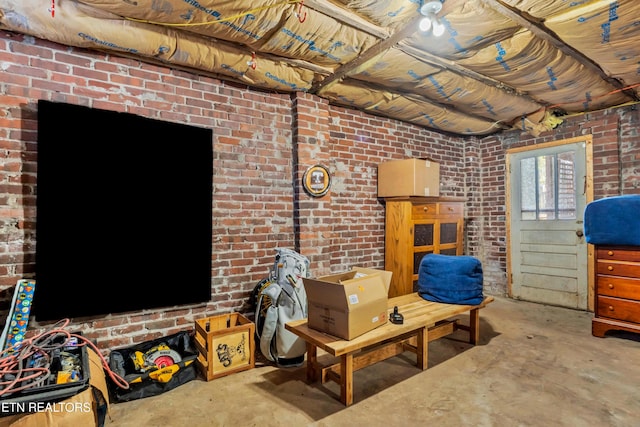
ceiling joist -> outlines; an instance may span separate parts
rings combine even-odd
[[[404,27],[386,39],[382,40],[352,61],[338,68],[332,75],[313,85],[311,92],[316,93],[321,89],[329,85],[334,82],[339,81],[348,76],[353,71],[370,60],[398,44],[401,41],[413,34],[418,30],[418,24],[422,17],[420,16],[413,19]]]

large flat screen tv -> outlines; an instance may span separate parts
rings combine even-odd
[[[36,287],[32,309],[36,320],[54,320],[135,311],[210,301],[211,295],[213,141],[211,129],[151,119],[136,115],[41,100],[38,105],[36,248]]]

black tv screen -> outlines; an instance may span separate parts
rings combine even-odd
[[[36,248],[36,286],[32,310],[36,320],[53,320],[134,311],[209,301],[211,297],[212,208],[213,151],[212,129],[151,119],[132,114],[40,100],[38,106]]]

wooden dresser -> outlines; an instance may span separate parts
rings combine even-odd
[[[596,278],[595,301],[595,315],[592,321],[592,336],[603,337],[608,330],[619,330],[640,333],[640,246],[612,246],[596,245]]]
[[[385,218],[385,270],[393,272],[389,293],[389,297],[393,297],[412,293],[417,290],[418,269],[423,256],[429,253],[436,253],[452,255],[462,255],[463,251],[464,199],[455,198],[423,197],[385,198],[386,207]]]

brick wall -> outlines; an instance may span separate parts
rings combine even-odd
[[[334,178],[332,202],[332,222],[334,228],[332,250],[332,272],[356,265],[378,268],[384,268],[384,203],[377,198],[377,164],[385,161],[416,157],[427,157],[441,164],[441,194],[445,196],[461,196],[464,192],[465,175],[462,170],[463,161],[463,140],[449,138],[400,122],[393,121],[337,107],[331,107],[330,129],[332,153],[331,167]]]
[[[244,310],[249,291],[267,273],[277,246],[294,247],[292,172],[292,115],[290,95],[259,92],[211,78],[94,52],[72,49],[25,36],[0,31],[0,141],[3,156],[0,174],[0,223],[3,243],[0,247],[0,286],[6,309],[17,279],[33,276],[35,247],[35,195],[37,138],[36,105],[39,98],[137,114],[142,116],[212,128],[214,135],[214,174],[212,299],[211,303],[123,315],[115,314],[99,318],[76,320],[68,327],[80,330],[104,349],[134,344],[192,327],[194,319],[228,311]],[[71,119],[60,126],[82,126]],[[89,129],[88,138],[100,129]],[[3,322],[7,312],[2,311]]]
[[[425,156],[441,164],[441,195],[467,198],[466,252],[483,260],[486,292],[498,294],[506,291],[505,150],[508,146],[534,144],[593,132],[596,197],[640,191],[636,134],[637,112],[630,107],[572,118],[555,131],[536,138],[515,132],[484,138],[452,138],[405,123],[335,106],[309,94],[280,94],[265,92],[208,77],[99,53],[66,47],[29,37],[0,31],[0,143],[2,159],[0,173],[0,297],[5,303],[0,312],[2,322],[17,279],[33,276],[35,247],[36,117],[36,100],[45,99],[133,113],[153,118],[212,128],[214,135],[213,266],[211,303],[85,319],[72,319],[72,328],[80,330],[104,350],[138,343],[192,327],[194,319],[231,311],[248,312],[247,298],[254,285],[268,273],[276,247],[292,247],[310,257],[312,274],[318,275],[345,270],[357,264],[381,269],[384,265],[384,205],[377,197],[377,164],[386,160]],[[328,167],[333,177],[328,195],[315,199],[302,190],[301,179],[307,167],[319,163]]]
[[[34,275],[37,99],[44,99],[128,112],[157,119],[213,128],[214,139],[213,250],[212,299],[210,303],[86,319],[73,319],[70,328],[80,330],[104,349],[131,345],[192,327],[194,319],[231,311],[248,312],[247,298],[254,285],[268,273],[277,247],[295,248],[310,258],[312,274],[319,275],[360,265],[382,268],[384,264],[384,206],[377,198],[377,163],[389,159],[409,157],[430,157],[442,163],[444,194],[462,196],[465,178],[459,169],[464,163],[461,140],[429,132],[412,125],[328,105],[326,101],[308,94],[278,94],[260,91],[208,77],[95,52],[69,48],[22,35],[0,31],[0,141],[3,157],[0,177],[1,219],[3,243],[0,247],[0,292],[5,303],[0,312],[3,321],[17,280]],[[330,192],[322,198],[311,197],[300,187],[305,168],[317,163],[328,166],[333,178]],[[49,325],[32,323],[35,332]],[[71,120],[60,126],[79,126]]]
[[[621,182],[621,194],[640,194],[640,134],[639,130],[640,124],[640,113],[635,107],[619,111],[620,119],[620,127],[619,131],[620,139],[620,162],[621,174],[619,175]]]

